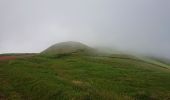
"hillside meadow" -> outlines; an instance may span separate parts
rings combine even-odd
[[[19,58],[10,60],[0,61],[0,100],[166,100],[170,99],[170,69],[154,64],[146,62],[141,60],[123,56],[90,56],[71,54],[60,54],[56,55],[50,56],[44,55],[39,55],[24,57]]]

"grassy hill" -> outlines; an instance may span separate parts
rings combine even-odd
[[[42,52],[41,54],[48,55],[64,54],[74,54],[72,53],[77,54],[91,55],[95,53],[96,51],[95,49],[88,46],[79,42],[69,41],[67,42],[63,42],[55,44],[51,46]]]
[[[23,58],[20,58],[13,60],[0,61],[0,100],[7,100],[5,99],[14,100],[166,100],[170,99],[170,69],[162,66],[158,64],[147,61],[133,56],[125,55],[114,54],[109,56],[93,55],[85,55],[74,53],[63,53],[59,54],[54,53],[53,56],[47,54],[43,55],[44,53],[39,55],[31,56]]]

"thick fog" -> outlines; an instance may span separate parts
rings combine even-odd
[[[79,41],[83,43],[87,44],[91,46],[96,46],[109,47],[119,49],[126,51],[148,54],[152,54],[157,56],[166,57],[170,58],[170,0],[0,0],[0,53],[23,52],[39,52],[43,50],[53,44],[64,41]]]

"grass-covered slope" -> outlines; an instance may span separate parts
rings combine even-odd
[[[55,44],[51,46],[42,52],[41,54],[48,55],[62,54],[66,54],[75,53],[88,55],[86,54],[92,54],[96,52],[94,49],[86,45],[79,42],[69,41],[67,42],[63,42]]]
[[[0,99],[19,100],[129,100],[153,100],[168,100],[170,97],[170,70],[166,68],[159,66],[155,64],[151,64],[138,59],[124,56],[112,55],[111,57],[93,56],[76,55],[72,54],[70,55],[62,55],[54,57],[46,56],[37,56],[26,58],[22,58],[14,60],[4,61],[0,61]]]

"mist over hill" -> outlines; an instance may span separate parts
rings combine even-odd
[[[170,100],[170,0],[0,0],[0,100]]]
[[[64,41],[79,41],[83,43],[87,44],[91,46],[96,46],[96,45],[119,49],[126,51],[155,55],[156,56],[170,58],[170,45],[169,47],[170,39],[170,32],[169,28],[170,24],[170,15],[169,11],[170,7],[170,0],[105,0],[61,0],[63,1],[55,0],[42,0],[44,1],[36,0],[16,0],[18,1],[10,0],[0,0],[0,53],[13,53],[11,52],[23,53],[34,52],[38,53],[45,49],[52,44]]]
[[[51,54],[49,55],[58,54],[74,54],[78,53],[79,54],[83,54],[87,55],[91,54],[91,55],[99,53],[97,50],[98,49],[95,49],[84,44],[79,42],[72,41],[69,41],[65,42],[57,43],[44,50],[44,51],[40,53],[42,54]]]

